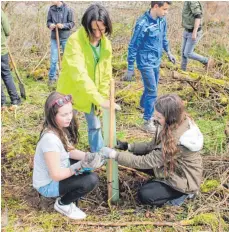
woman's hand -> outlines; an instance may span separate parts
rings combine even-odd
[[[115,150],[108,147],[103,147],[100,151],[101,155],[106,158],[109,159],[116,159],[117,155],[117,152]]]
[[[105,100],[101,105],[101,107],[105,109],[109,109],[110,107],[110,101],[109,100]],[[121,108],[118,104],[114,103],[114,108],[117,110],[121,110]]]

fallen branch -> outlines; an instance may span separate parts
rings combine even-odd
[[[41,59],[34,69],[30,72],[29,76],[33,74],[34,71],[35,73],[35,71],[43,61],[46,57],[49,51],[47,49],[47,51],[43,57]]]
[[[145,225],[162,226],[168,226],[172,227],[177,226],[185,226],[190,224],[184,221],[183,223],[183,221],[175,223],[171,222],[164,222],[166,221],[159,222],[147,221],[143,221],[125,222],[114,223],[112,222],[95,222],[85,221],[87,222],[79,221],[74,221],[70,223],[72,224],[79,225],[96,226],[114,227],[121,227],[132,226]]]
[[[229,163],[229,157],[224,157],[220,156],[216,157],[218,156],[203,156],[203,158],[202,156],[203,160],[210,161],[228,161]]]
[[[144,179],[148,179],[150,177],[148,175],[142,172],[138,171],[135,169],[127,167],[120,165],[118,165],[118,167],[131,171],[135,173],[137,173],[135,174]]]
[[[185,80],[191,82],[196,81],[206,83],[211,86],[212,85],[223,87],[224,89],[229,90],[228,79],[229,81],[229,79],[225,77],[224,79],[216,79],[205,75],[196,74],[188,72],[180,71],[173,71],[172,76],[174,79]]]

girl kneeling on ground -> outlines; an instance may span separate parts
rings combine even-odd
[[[33,180],[33,186],[42,196],[49,197],[58,197],[55,202],[54,209],[72,219],[82,219],[86,217],[86,214],[75,205],[81,197],[93,190],[97,185],[99,181],[97,173],[87,172],[88,169],[94,169],[98,168],[104,164],[104,160],[102,156],[101,152],[95,153],[83,152],[74,148],[73,145],[77,143],[79,138],[77,121],[73,115],[72,100],[71,95],[63,95],[57,92],[53,92],[48,97],[45,104],[45,120],[36,149],[34,161]],[[79,161],[71,165],[70,165],[70,159]]]
[[[103,150],[110,151],[107,158],[113,158],[120,164],[129,167],[139,169],[142,171],[151,171],[155,178],[149,181],[141,187],[138,193],[138,197],[142,204],[145,204],[155,206],[161,206],[166,203],[170,203],[174,205],[181,205],[185,198],[189,197],[198,192],[202,178],[202,159],[199,151],[203,148],[203,136],[195,123],[186,113],[184,107],[182,100],[176,94],[168,94],[158,98],[155,104],[155,111],[154,116],[158,126],[157,133],[151,142],[146,142],[129,144],[125,142],[118,141],[117,148],[121,150],[128,150],[128,152],[117,152],[108,148],[103,148]]]

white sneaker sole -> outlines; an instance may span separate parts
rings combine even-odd
[[[77,220],[81,220],[86,218],[87,215],[85,214],[84,216],[78,217],[74,217],[70,216],[64,212],[57,206],[56,205],[55,203],[54,208],[55,210],[61,214],[62,214],[66,216],[71,219]]]

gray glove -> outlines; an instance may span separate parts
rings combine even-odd
[[[108,147],[103,147],[100,151],[101,155],[105,158],[110,159],[116,159],[117,157],[117,152],[115,150]]]
[[[82,170],[82,161],[78,161],[80,162],[75,163],[69,167],[71,171],[72,175],[74,173],[80,173]]]
[[[176,59],[175,58],[170,51],[169,53],[168,51],[167,56],[168,54],[168,58],[174,65],[176,63]]]
[[[129,82],[137,80],[135,79],[134,70],[133,71],[127,70],[127,71],[124,76],[123,79],[123,81],[128,81]]]
[[[95,169],[99,168],[104,165],[105,161],[105,159],[100,152],[98,153],[92,153],[88,152],[87,151],[86,156],[84,161],[82,161],[82,167],[84,168],[88,168]]]

